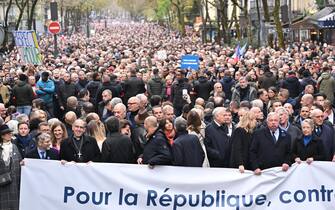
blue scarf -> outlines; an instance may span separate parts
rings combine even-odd
[[[18,141],[19,142],[25,147],[27,147],[32,139],[31,135],[28,134],[28,135],[24,137],[19,135],[19,133],[17,137]]]
[[[312,139],[312,136],[304,136],[303,141],[304,139],[304,145],[307,146]]]

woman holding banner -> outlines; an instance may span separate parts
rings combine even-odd
[[[322,141],[317,135],[313,134],[314,126],[314,124],[312,119],[305,119],[302,123],[302,128],[303,136],[295,141],[293,145],[292,152],[293,158],[292,158],[295,162],[300,164],[302,161],[306,161],[309,165],[310,164],[315,160],[320,161],[325,160],[325,156],[324,147]]]
[[[233,134],[231,142],[232,142],[231,155],[230,163],[230,167],[235,168],[239,168],[240,173],[244,173],[244,169],[249,170],[251,169],[249,159],[249,150],[251,142],[253,132],[257,124],[256,118],[254,112],[248,112],[242,116],[238,125],[236,129]]]
[[[0,128],[0,210],[19,210],[19,199],[20,177],[20,163],[22,159],[19,151],[15,144],[12,143],[12,130],[9,129],[7,125],[1,125]]]

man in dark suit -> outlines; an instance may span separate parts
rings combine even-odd
[[[84,134],[86,130],[86,122],[81,119],[77,119],[72,125],[73,135],[64,140],[61,144],[60,151],[60,158],[63,162],[68,161],[81,162],[100,161],[101,156],[99,146],[98,148],[97,141],[92,137],[88,136]]]
[[[206,127],[205,132],[205,144],[209,161],[211,167],[229,167],[230,151],[230,145],[229,138],[227,135],[227,127],[228,126],[224,125],[225,119],[225,108],[221,107],[218,107],[213,110],[213,114],[214,120]]]
[[[254,171],[256,175],[261,175],[261,170],[273,167],[277,167],[281,166],[283,171],[287,171],[290,165],[291,151],[291,139],[290,135],[283,130],[279,128],[279,115],[274,112],[270,112],[267,117],[267,127],[265,127],[255,131],[253,137],[250,149],[250,157],[251,167]]]
[[[102,161],[104,162],[115,163],[132,163],[134,162],[134,158],[133,147],[131,139],[127,136],[120,133],[120,123],[117,117],[110,117],[106,120],[105,125],[106,123],[107,138],[104,142],[102,148]]]
[[[289,114],[284,107],[279,107],[278,109],[277,107],[276,113],[278,113],[280,119],[279,123],[279,127],[290,135],[291,139],[291,148],[293,148],[293,146],[296,140],[302,137],[302,131],[297,127],[293,125],[289,122]]]
[[[315,127],[314,133],[320,138],[324,146],[324,148],[326,155],[326,161],[335,161],[335,133],[334,128],[326,123],[325,124],[324,117],[324,113],[319,109],[316,109],[312,110],[310,115],[313,121],[314,121]]]
[[[178,135],[172,146],[173,157],[174,157],[173,165],[179,166],[202,167],[205,155],[199,140],[197,136],[192,134],[188,134],[187,129],[187,122],[185,119],[181,118],[177,118],[175,121],[175,128]]]
[[[37,143],[37,147],[27,153],[26,158],[40,159],[53,160],[59,160],[59,156],[56,150],[52,149],[53,148],[49,149],[51,145],[51,138],[49,134],[45,133],[41,133],[37,135],[36,139]]]
[[[142,157],[136,161],[140,164],[148,164],[150,168],[151,168],[156,165],[171,165],[172,163],[172,159],[173,159],[171,151],[171,147],[164,133],[160,128],[159,130],[158,122],[156,118],[152,116],[146,118],[144,122],[144,126],[147,132],[147,143],[146,143],[144,148]]]

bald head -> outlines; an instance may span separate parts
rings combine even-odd
[[[324,121],[324,117],[323,112],[319,109],[315,109],[310,112],[310,116],[314,122],[316,126],[320,126],[322,125]]]
[[[70,111],[66,113],[65,116],[65,122],[71,125],[77,120],[77,117],[75,113],[76,112]]]

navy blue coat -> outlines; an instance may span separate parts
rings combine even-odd
[[[177,166],[202,167],[205,155],[201,145],[197,136],[192,134],[187,134],[187,132],[181,135],[177,138],[176,138],[172,147],[173,154],[174,160],[173,164]]]
[[[326,158],[325,157],[324,149],[321,138],[320,140],[316,135],[312,135],[312,138],[310,142],[306,145],[304,143],[304,137],[302,136],[295,141],[293,145],[292,152],[292,161],[294,161],[298,156],[301,160],[305,161],[308,158],[313,157],[314,160],[318,161],[322,161]]]
[[[279,130],[280,134],[278,139],[275,143],[268,127],[265,127],[255,131],[252,140],[250,150],[250,159],[252,171],[258,168],[263,169],[274,167],[278,167],[285,163],[290,165],[291,153],[291,139],[290,135],[281,129]]]
[[[318,136],[314,130],[314,134],[320,138],[323,144],[325,153],[325,160],[327,161],[331,161],[335,152],[335,135],[334,128],[324,123],[321,127],[321,134]]]
[[[230,143],[229,138],[227,135],[227,127],[224,125],[219,127],[213,120],[206,128],[205,131],[205,143],[207,154],[209,161],[211,167],[229,167],[230,153]]]
[[[52,149],[46,150],[46,158],[44,159],[51,160],[59,160],[59,155],[57,151],[55,149],[51,148]],[[38,149],[36,148],[32,150],[26,154],[26,158],[39,159],[41,159],[40,154],[39,156]]]
[[[157,130],[148,140],[144,148],[143,153],[143,162],[144,164],[157,165],[172,165],[172,158],[171,148],[165,135],[162,130]]]

